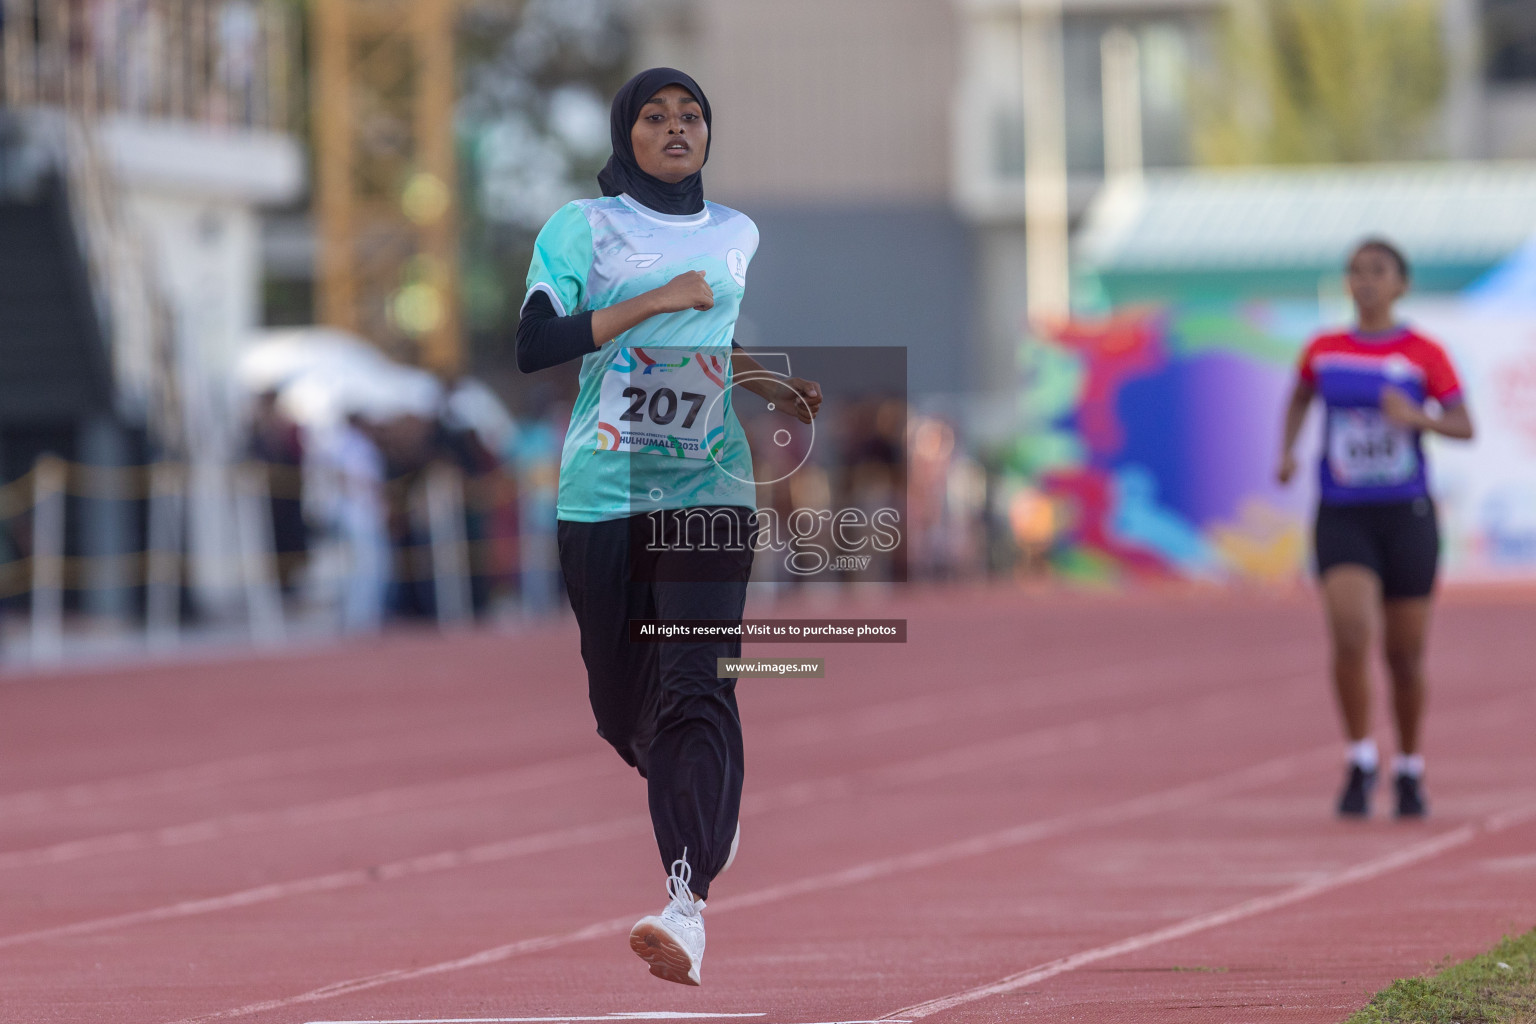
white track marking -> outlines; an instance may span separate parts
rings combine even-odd
[[[93,856],[179,846],[279,828],[312,825],[328,825],[355,818],[482,799],[608,774],[612,770],[611,757],[597,752],[547,761],[531,766],[439,782],[415,784],[276,809],[235,813],[184,824],[91,837],[41,847],[0,853],[0,869],[54,865]]]
[[[1536,817],[1536,803],[1528,805],[1495,815],[1488,820],[1488,831],[1502,831],[1523,823]]]
[[[649,833],[653,827],[648,814],[638,814],[446,851],[418,855],[383,864],[257,886],[220,895],[189,899],[146,909],[0,936],[0,948],[227,911],[278,900],[345,889],[511,859]],[[849,797],[869,786],[908,785],[997,766],[1030,757],[1056,755],[1094,748],[1127,736],[1145,734],[1155,718],[1183,727],[1238,700],[1230,694],[1162,708],[1151,716],[1139,710],[1105,718],[1054,726],[980,745],[966,745],[889,766],[788,785],[743,798],[743,818]]]
[[[1331,744],[1264,762],[1231,773],[1135,798],[1121,803],[1009,828],[903,855],[875,860],[853,867],[710,902],[710,913],[714,915],[859,883],[1023,845],[1081,829],[1111,825],[1206,802],[1223,795],[1284,780],[1323,756],[1337,756],[1337,744]],[[627,933],[639,915],[632,913],[565,932],[525,939],[422,967],[396,969],[334,983],[293,996],[271,999],[180,1020],[175,1024],[190,1024],[235,1018],[302,1005],[360,991],[446,973],[499,963],[513,958],[594,939]]]
[[[117,778],[21,791],[0,795],[0,816],[49,812],[167,794],[190,789],[209,788],[245,782],[264,780],[352,763],[355,748],[369,748],[387,757],[391,751],[381,750],[377,739],[338,746],[333,744],[257,753],[181,767],[163,769]]]
[[[898,856],[879,859],[842,870],[761,889],[751,893],[710,901],[711,913],[757,906],[827,889],[833,889],[996,852],[1090,828],[1117,824],[1204,803],[1236,791],[1272,784],[1292,776],[1305,765],[1337,751],[1335,743],[1279,758],[1228,774],[1131,799],[1124,802],[1024,824]]]
[[[462,849],[421,855],[368,868],[352,869],[249,888],[216,896],[185,900],[157,907],[0,937],[0,948],[182,918],[216,913],[283,899],[344,889],[539,853],[629,835],[647,835],[652,827],[649,815],[635,815],[606,822],[546,832]]]
[[[773,726],[754,736],[757,741],[778,745],[833,742],[910,728],[931,727],[935,722],[955,717],[958,710],[967,715],[1035,710],[1156,690],[1161,683],[1183,680],[1209,666],[1192,669],[1186,654],[1182,659],[1136,659],[1088,668],[1065,668],[1029,676],[938,693],[925,693],[841,713],[818,713]],[[1283,657],[1294,652],[1293,643],[1266,655],[1247,650],[1229,660],[1239,665],[1263,665],[1276,674],[1297,675],[1309,669],[1300,659]],[[1081,686],[1101,682],[1118,685],[1084,695]],[[1292,662],[1284,667],[1276,667],[1285,660]]]
[[[374,866],[267,884],[220,895],[189,899],[138,911],[79,921],[0,937],[0,948],[228,911],[264,903],[457,869],[648,833],[652,827],[648,815],[635,815],[445,851],[424,854]],[[1016,758],[1088,749],[1113,739],[1114,730],[1092,721],[1051,727],[982,747],[965,747],[874,770],[797,783],[744,797],[743,817],[786,810],[858,794],[862,780],[877,785],[899,782],[930,781],[945,775],[986,768]],[[1476,710],[1480,718],[1510,701],[1496,700]],[[1131,713],[1140,731],[1145,731],[1146,721],[1139,713]],[[1176,711],[1174,717],[1189,721]]]
[[[266,751],[116,777],[0,794],[0,817],[82,808],[199,789],[215,789],[226,785],[260,781],[333,768],[364,765],[397,758],[404,746],[429,750],[441,748],[446,736],[462,746],[464,731],[462,720],[417,727],[406,736],[386,734]],[[551,723],[569,716],[548,712],[538,714],[539,720]],[[488,747],[498,742],[494,737],[485,737],[475,746]]]
[[[717,1021],[721,1019],[756,1018],[767,1013],[705,1013],[669,1012],[665,1010],[638,1010],[632,1013],[603,1013],[597,1016],[434,1016],[426,1019],[416,1018],[393,1021],[310,1021],[309,1024],[561,1024],[565,1021]],[[860,1021],[859,1024],[882,1024],[882,1021]],[[855,1024],[851,1020],[841,1024]]]
[[[1536,817],[1536,803],[1491,817],[1478,824],[1466,824],[1393,853],[1308,881],[1277,893],[1253,898],[1214,912],[1198,915],[1162,928],[1054,960],[997,981],[894,1011],[887,1019],[921,1019],[967,1003],[1016,991],[1093,963],[1125,955],[1301,902],[1317,895],[1352,884],[1371,880],[1393,871],[1422,862],[1469,843],[1481,835],[1502,831],[1511,823]]]
[[[610,761],[598,754],[546,761],[512,770],[383,790],[304,805],[213,818],[150,830],[137,830],[78,839],[37,848],[0,852],[0,869],[62,863],[87,857],[207,841],[292,824],[324,823],[328,816],[338,820],[475,798],[483,785],[488,796],[502,795],[501,781],[508,775],[554,769],[526,789],[564,780],[559,773],[574,761],[591,771],[570,773],[571,780],[601,771]],[[35,810],[64,805],[81,805],[205,785],[252,780],[326,766],[322,748],[311,748],[290,754],[257,755],[94,784],[86,784],[0,796],[0,809]],[[891,702],[883,707],[861,709],[840,723],[826,714],[809,715],[768,729],[762,741],[778,746],[822,741],[830,717],[839,737],[866,735],[931,723],[940,711],[927,696]],[[1055,674],[1057,682],[1084,681],[1136,672],[1133,662],[1090,669],[1068,670]],[[1017,689],[1014,683],[971,688],[979,692]],[[965,705],[949,695],[944,704],[951,708]],[[1044,700],[1039,705],[1048,706],[1058,701]]]
[[[257,753],[131,775],[0,794],[0,816],[44,812],[156,796],[180,791],[262,780],[348,764],[366,763],[398,752],[399,738],[372,736],[349,741]],[[936,717],[962,709],[974,712],[977,700],[991,693],[1007,697],[1019,693],[1019,679],[1000,684],[988,683],[938,697],[921,695],[863,707],[851,712],[815,714],[767,727],[763,735],[775,745],[818,742],[932,724]],[[1189,675],[1188,654],[1181,666],[1173,659],[1119,662],[1088,668],[1068,668],[1022,678],[1041,687],[1029,687],[1026,699],[1008,702],[1017,710],[1035,709],[1142,690],[1157,683],[1148,674],[1157,671],[1179,676]],[[1086,695],[1074,687],[1104,680],[1124,680],[1136,683]],[[462,732],[462,722],[439,728]],[[1272,661],[1248,654],[1265,665]]]
[[[1480,865],[1482,870],[1495,873],[1510,873],[1536,871],[1536,855],[1524,855],[1483,860]]]
[[[323,825],[343,820],[497,796],[602,774],[612,759],[594,754],[550,760],[523,767],[433,783],[415,784],[300,805],[228,815],[168,826],[94,836],[33,848],[0,852],[0,870],[61,864],[92,857],[180,846],[297,825]],[[122,780],[24,792],[0,798],[0,806],[9,799],[17,809],[39,809],[56,800],[88,805],[117,795],[124,798],[191,787],[267,777],[295,770],[285,755],[254,755]],[[840,740],[933,723],[946,710],[971,706],[951,692],[939,706],[930,695],[904,699],[842,715],[811,714],[767,729],[762,740],[776,746],[824,741],[828,724],[837,725]],[[1092,695],[1100,699],[1127,689],[1135,693],[1147,688],[1152,663],[1123,662],[1087,669],[1067,669],[1030,678],[1063,684],[1129,676],[1140,684]],[[1061,685],[1051,688],[1052,695],[1069,689],[1071,699],[1022,700],[1014,710],[1074,703],[1080,692]],[[1017,692],[1016,681],[969,688],[969,696]],[[315,752],[294,755],[301,764]],[[303,892],[311,879],[295,882]],[[1172,671],[1179,666],[1170,659],[1164,667]]]
[[[746,1013],[715,1013],[648,1011],[630,1013],[620,1012],[599,1016],[510,1017],[492,1018],[457,1018],[333,1021],[315,1021],[308,1024],[565,1024],[569,1022],[610,1022],[648,1020],[706,1020],[760,1018],[767,1016],[766,1012]],[[876,1020],[856,1020],[809,1022],[804,1024],[911,1024],[911,1022],[883,1018]]]

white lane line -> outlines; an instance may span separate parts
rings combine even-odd
[[[1201,804],[1236,791],[1272,784],[1293,776],[1304,766],[1338,750],[1334,743],[1297,754],[1274,759],[1242,770],[1103,807],[1024,824],[919,851],[873,861],[838,871],[769,887],[750,893],[710,901],[711,913],[756,906],[797,896],[937,866],[965,858],[981,856],[1090,828],[1108,826]]]
[[[1532,819],[1536,817],[1536,803],[1513,809],[1491,817],[1488,821],[1488,830],[1494,832],[1503,831]]]
[[[1489,859],[1481,862],[1480,867],[1483,871],[1495,873],[1520,873],[1532,871],[1536,871],[1536,854],[1519,856]]]
[[[767,1016],[766,1012],[748,1013],[716,1013],[649,1011],[620,1012],[599,1016],[509,1017],[489,1018],[453,1018],[339,1021],[314,1021],[307,1024],[564,1024],[568,1022],[604,1022],[647,1020],[705,1020],[759,1018]],[[850,1020],[815,1022],[804,1022],[804,1024],[911,1024],[911,1022],[882,1018],[877,1020]]]
[[[442,782],[415,784],[289,807],[227,815],[153,829],[134,830],[67,841],[36,848],[0,852],[0,870],[57,865],[91,857],[181,846],[297,825],[321,825],[363,817],[488,798],[604,774],[612,759],[600,753],[544,761],[512,770],[480,774]],[[768,727],[760,741],[776,746],[867,736],[932,723],[957,707],[970,711],[984,699],[1000,698],[1014,711],[1075,703],[1082,691],[1065,685],[1129,677],[1137,682],[1092,695],[1098,699],[1155,687],[1155,660],[1145,663],[1125,662],[1085,669],[1067,669],[1028,678],[1034,683],[1053,683],[1046,696],[1017,700],[1018,680],[972,687],[960,694],[948,693],[940,704],[928,694],[835,715],[816,713]],[[209,782],[236,781],[229,775],[257,778],[268,764],[258,754],[251,765],[238,759],[127,780],[179,788],[194,783],[207,768]],[[325,891],[334,887],[323,880],[298,880],[294,892]],[[87,787],[64,787],[90,803],[103,795]],[[187,901],[193,913],[212,912],[226,907],[201,901]],[[1183,678],[1190,670],[1167,658],[1160,667]],[[18,800],[61,791],[43,790],[11,795]],[[249,896],[236,892],[231,906],[247,905]],[[825,732],[830,723],[839,731]],[[266,885],[257,891],[273,893]]]
[[[511,859],[649,833],[653,827],[648,814],[638,814],[457,849],[414,856],[371,867],[346,870],[258,886],[219,895],[184,900],[150,908],[0,936],[0,949],[164,921],[222,912],[293,897],[322,893]],[[1209,715],[1222,715],[1241,700],[1223,694],[1161,709],[1151,715],[1137,712],[1050,727],[984,744],[967,745],[880,768],[792,784],[744,797],[741,816],[750,817],[847,797],[871,786],[908,785],[989,768],[1030,757],[1057,755],[1091,749],[1134,735],[1143,735],[1160,723],[1185,728]]]
[[[66,841],[41,847],[0,852],[0,869],[59,864],[89,857],[207,841],[293,824],[317,824],[489,796],[577,779],[601,773],[613,764],[609,756],[594,753],[539,762],[521,768],[382,790],[282,808],[222,816],[153,829],[133,830]],[[254,780],[330,766],[321,747],[286,754],[256,755],[92,785],[88,784],[0,796],[0,813],[57,808],[58,804],[87,805],[107,799],[111,793],[124,798],[186,788]],[[938,711],[925,696],[842,715],[808,715],[767,729],[761,741],[774,746],[818,742],[834,736],[870,735],[932,722]],[[1103,676],[1104,670],[1080,670],[1068,674],[1081,682]],[[508,776],[530,774],[533,780],[505,788]],[[1047,707],[1055,700],[1024,701],[1024,710],[1037,703]],[[1110,666],[1111,675],[1130,670],[1129,664]],[[829,721],[835,732],[824,736]],[[965,706],[950,698],[946,705]],[[995,685],[977,690],[1000,689]]]
[[[323,893],[534,854],[631,835],[648,834],[653,826],[648,815],[636,815],[604,822],[412,857],[369,868],[353,869],[259,886],[220,895],[186,900],[151,908],[0,937],[0,948],[95,933],[115,929],[227,911],[288,898]]]
[[[353,764],[364,764],[396,755],[403,742],[419,743],[421,734],[418,728],[408,738],[387,735],[247,754],[119,777],[83,781],[0,794],[0,816],[50,812],[156,796],[182,791],[264,780]],[[901,727],[914,721],[930,721],[935,708],[922,697],[889,702],[889,706],[859,709],[861,718],[877,723],[876,729]],[[786,721],[774,738],[780,742],[808,741],[825,737],[814,735],[818,727],[827,728],[826,715]],[[1112,676],[1134,667],[1130,662],[1089,669],[1068,670],[1068,675],[1095,677],[1109,671]],[[439,734],[451,729],[462,738],[463,722],[455,722],[435,728]],[[1075,681],[1053,679],[1060,672],[1038,677],[1042,683]],[[422,746],[441,744],[440,735]],[[557,722],[556,716],[546,712],[541,718]],[[1071,699],[1081,699],[1081,694],[1069,692]],[[888,723],[882,720],[886,714],[894,720]]]
[[[184,845],[294,825],[319,824],[499,795],[603,774],[612,758],[599,753],[544,761],[517,769],[375,791],[308,804],[222,816],[153,829],[127,831],[72,840],[41,847],[0,852],[0,869],[61,864],[89,857]],[[923,695],[841,715],[812,714],[768,728],[761,741],[775,746],[872,735],[933,722],[941,714],[931,698]],[[286,771],[322,766],[305,753],[290,759],[258,755],[124,780],[124,794],[143,794],[148,786],[175,789],[199,783],[213,784],[267,777],[281,764]],[[40,799],[61,797],[88,803],[101,799],[112,783],[53,791],[42,790],[0,797],[0,808],[9,799],[28,806]],[[1121,663],[1092,669],[1078,669],[1037,677],[1037,681],[1078,684],[1135,673],[1135,664]],[[1020,701],[1018,710],[1061,703],[1062,691],[1080,698],[1081,691],[1055,685],[1046,699]],[[1017,693],[1016,682],[972,687],[976,694]],[[942,704],[947,708],[969,706],[951,693]],[[1139,677],[1142,689],[1149,683],[1144,673]],[[823,733],[830,723],[837,731]]]
[[[922,1018],[989,997],[1013,992],[1096,962],[1140,951],[1154,946],[1301,902],[1317,895],[1355,883],[1367,881],[1438,856],[1465,845],[1481,835],[1501,831],[1511,823],[1536,817],[1536,805],[1529,805],[1514,811],[1462,826],[1390,854],[1312,880],[1273,894],[1253,898],[1214,912],[1198,915],[1165,927],[1048,962],[993,982],[896,1010],[886,1020]]]
[[[1230,665],[1249,672],[1256,663],[1277,675],[1315,675],[1306,659],[1294,658],[1294,643],[1284,647],[1255,644],[1255,648],[1273,647],[1270,653],[1244,649],[1237,654],[1192,666],[1186,653],[1178,658],[1135,659],[1089,668],[1066,668],[938,693],[925,693],[839,713],[815,713],[754,733],[755,740],[776,745],[835,742],[910,728],[929,727],[942,720],[1036,710],[1160,691],[1162,684],[1181,681]],[[1111,684],[1093,693],[1083,693],[1082,686],[1102,683]],[[1199,691],[1205,694],[1216,688],[1215,684]]]
[[[63,842],[47,846],[0,853],[0,869],[53,865],[95,856],[177,846],[249,834],[276,828],[328,824],[356,818],[502,796],[610,773],[612,757],[597,752],[545,761],[534,765],[440,782],[415,784],[270,810],[243,812],[154,829],[134,830]]]
[[[1282,781],[1320,758],[1338,755],[1336,742],[1304,752],[1266,761],[1240,770],[1103,807],[1013,827],[903,855],[875,860],[853,867],[710,902],[710,914],[758,906],[1036,842],[1080,829],[1110,825],[1203,803],[1230,793]],[[198,1024],[292,1007],[378,987],[502,962],[513,958],[590,940],[627,933],[640,914],[630,913],[566,932],[525,939],[421,967],[396,969],[334,983],[292,996],[276,998],[179,1020],[174,1024]]]
[[[452,737],[456,750],[465,747],[463,721],[423,725],[406,735],[382,734],[248,754],[112,778],[99,779],[0,794],[0,817],[54,812],[250,782],[256,782],[336,768],[358,766],[398,759],[404,749],[431,751],[442,747],[446,737]],[[541,722],[552,723],[569,716],[547,712],[537,715]],[[485,736],[471,746],[495,749],[496,737]]]
[[[689,1013],[682,1010],[675,1013],[668,1010],[635,1010],[629,1013],[621,1012],[607,1013],[597,1016],[434,1016],[430,1018],[413,1018],[394,1021],[309,1021],[309,1024],[559,1024],[563,1021],[715,1021],[740,1018],[744,1016],[768,1016],[768,1013]],[[883,1024],[879,1021],[860,1021],[860,1024]],[[855,1024],[851,1020],[841,1024]]]
[[[88,807],[97,804],[172,793],[179,791],[263,780],[351,763],[358,748],[370,748],[386,757],[391,753],[388,744],[371,741],[345,744],[318,745],[304,748],[263,752],[116,778],[34,789],[0,795],[0,815],[7,816]]]
[[[1087,668],[1075,667],[975,686],[938,697],[926,694],[863,707],[847,712],[817,713],[767,727],[763,735],[774,744],[805,743],[867,735],[931,724],[939,717],[975,712],[982,701],[992,698],[1020,711],[1112,697],[1155,687],[1165,673],[1171,678],[1185,678],[1191,671],[1186,653],[1181,664],[1175,659],[1118,662]],[[267,779],[349,764],[366,763],[396,754],[404,741],[432,747],[440,738],[425,744],[418,729],[411,737],[375,736],[348,741],[257,753],[132,775],[0,794],[0,816],[47,812]],[[1131,683],[1084,695],[1081,686],[1104,681]],[[433,727],[435,731],[462,733],[462,722]],[[539,717],[553,723],[569,716],[546,712]],[[1272,660],[1247,654],[1249,661],[1272,665]]]

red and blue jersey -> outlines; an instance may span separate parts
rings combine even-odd
[[[1394,386],[1420,405],[1430,398],[1447,407],[1461,401],[1460,383],[1447,355],[1437,343],[1407,328],[1401,328],[1379,336],[1351,331],[1320,335],[1307,346],[1300,360],[1299,377],[1317,390],[1325,405],[1324,444],[1319,468],[1321,501],[1326,504],[1357,504],[1405,501],[1426,495],[1428,490],[1420,433],[1390,422],[1381,411],[1382,389]]]

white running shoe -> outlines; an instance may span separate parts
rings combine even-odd
[[[741,835],[740,826],[738,822],[729,851],[727,860],[717,873],[717,877],[731,867],[736,857]]]
[[[692,986],[700,986],[700,970],[705,947],[705,934],[701,912],[706,904],[704,900],[695,900],[689,887],[691,868],[687,862],[685,849],[682,857],[673,862],[667,882],[670,901],[661,914],[642,918],[630,931],[630,947],[637,955],[648,963],[652,974],[665,980]]]

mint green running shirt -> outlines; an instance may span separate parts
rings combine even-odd
[[[710,311],[687,310],[652,317],[581,358],[580,386],[562,451],[557,514],[560,520],[590,522],[618,519],[653,510],[723,505],[757,508],[749,445],[732,408],[730,352],[749,263],[758,247],[758,229],[746,215],[711,202],[697,215],[666,215],[649,210],[627,196],[573,201],[556,212],[538,234],[527,280],[527,297],[542,290],[562,317],[607,307],[657,288],[685,272],[702,270],[715,298]]]

